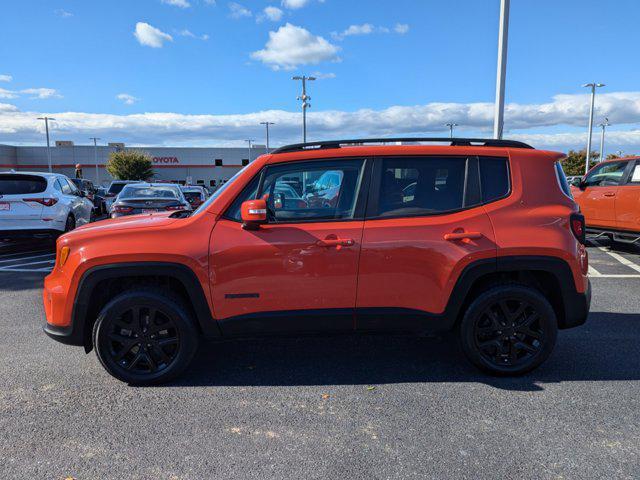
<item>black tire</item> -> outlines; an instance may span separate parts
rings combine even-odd
[[[171,297],[167,292],[145,289],[126,291],[112,299],[101,311],[94,325],[93,332],[93,343],[98,359],[106,370],[113,376],[124,382],[134,385],[153,385],[167,382],[177,377],[187,368],[196,352],[198,344],[198,332],[185,307],[179,299]]]
[[[460,325],[460,339],[463,351],[469,360],[482,371],[497,376],[515,376],[524,374],[536,368],[548,358],[554,348],[557,336],[557,320],[556,315],[549,301],[537,290],[527,286],[514,284],[497,286],[482,293],[471,303],[464,315]]]
[[[66,221],[65,225],[65,229],[64,231],[65,233],[71,231],[75,229],[76,225],[75,219],[73,215],[69,214]]]

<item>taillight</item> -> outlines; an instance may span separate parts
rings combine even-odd
[[[184,210],[185,208],[184,206],[180,205],[176,206],[167,206],[166,205],[165,210],[173,211],[180,210]]]
[[[58,199],[53,197],[48,197],[50,198],[24,198],[23,201],[26,202],[35,202],[47,207],[50,207],[54,205],[58,202]]]
[[[113,210],[115,213],[129,213],[133,211],[133,209],[132,207],[122,206],[115,206],[114,205]]]
[[[582,244],[586,244],[586,234],[585,219],[583,215],[579,214],[572,214],[570,218],[570,227],[572,232],[578,241]]]

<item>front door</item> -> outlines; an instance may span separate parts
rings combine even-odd
[[[211,290],[215,315],[224,334],[302,332],[352,330],[356,295],[358,259],[361,245],[364,207],[365,160],[346,160],[290,162],[290,163],[268,166],[261,175],[248,184],[213,230],[210,247]],[[243,200],[266,197],[268,206],[268,223],[255,230],[244,229],[240,217],[240,206]],[[337,187],[332,189],[319,188],[318,181],[328,176],[337,180]]]
[[[614,229],[617,227],[616,223],[615,204],[620,182],[625,172],[628,162],[624,161],[620,162],[610,162],[604,163],[593,168],[586,177],[582,185],[583,191],[575,191],[575,197],[585,217],[586,223],[588,227],[610,228]]]
[[[624,184],[619,186],[616,198],[615,206],[616,214],[617,228],[634,232],[640,232],[640,160],[637,160],[628,174],[628,180]]]

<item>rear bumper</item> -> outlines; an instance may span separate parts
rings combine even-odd
[[[564,311],[565,315],[561,322],[559,324],[559,329],[564,329],[576,327],[585,323],[590,310],[591,300],[591,284],[588,280],[585,292],[581,293],[578,292],[573,289],[567,289],[563,294]]]

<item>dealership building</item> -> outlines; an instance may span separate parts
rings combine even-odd
[[[111,153],[123,149],[146,152],[152,158],[154,171],[153,180],[202,185],[211,188],[216,188],[230,178],[245,165],[266,152],[265,145],[255,145],[251,148],[216,148],[164,147],[129,147],[120,143],[112,143],[106,146],[75,145],[71,142],[59,141],[50,147],[52,172],[64,174],[72,178],[76,176],[76,166],[81,167],[82,177],[104,186],[108,185],[112,179],[104,167]],[[21,171],[48,171],[48,155],[46,146],[13,146],[0,144],[0,169],[4,171],[10,170]]]

